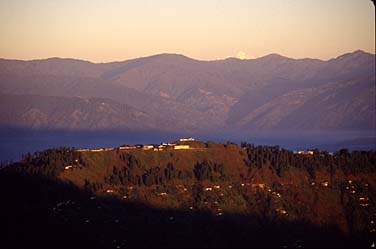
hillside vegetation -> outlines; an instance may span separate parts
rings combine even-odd
[[[12,214],[6,219],[11,231],[20,232],[11,221],[30,212],[37,212],[35,219],[46,220],[56,222],[64,227],[83,226],[85,231],[79,231],[81,243],[92,243],[96,246],[108,246],[110,236],[127,237],[126,241],[115,240],[114,248],[129,245],[147,247],[154,246],[207,247],[234,245],[247,247],[252,245],[277,246],[296,246],[302,244],[306,246],[327,246],[327,242],[337,246],[370,243],[376,232],[376,151],[350,152],[344,149],[332,155],[324,151],[315,150],[308,154],[299,154],[273,146],[259,146],[243,143],[241,147],[233,143],[188,142],[191,149],[180,150],[168,149],[160,151],[138,149],[128,150],[115,149],[97,152],[90,151],[80,152],[70,148],[58,148],[24,156],[23,160],[1,170],[1,183],[12,191],[5,194],[5,204],[1,207]],[[104,234],[97,238],[85,238],[96,228]],[[247,231],[252,231],[259,236],[250,238]],[[150,236],[151,241],[143,243],[143,236]],[[274,240],[266,242],[265,238],[272,235]],[[283,229],[288,229],[292,232],[288,234]]]

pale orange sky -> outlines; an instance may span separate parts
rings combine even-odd
[[[0,57],[14,59],[32,59],[54,57],[66,57],[83,59],[98,62],[116,61],[162,53],[179,53],[196,59],[211,60],[235,56],[242,58],[251,58],[258,57],[271,53],[277,53],[294,58],[301,58],[305,57],[327,59],[359,49],[375,53],[375,35],[374,6],[370,0],[217,0],[191,0],[187,1],[171,0],[48,0],[0,0]]]

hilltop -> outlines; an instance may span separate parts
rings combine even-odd
[[[109,243],[120,247],[185,247],[268,246],[329,246],[368,245],[375,233],[376,209],[376,155],[374,151],[350,152],[344,149],[333,154],[317,150],[294,152],[274,146],[260,146],[244,143],[240,146],[232,143],[205,142],[188,139],[157,145],[123,145],[116,148],[90,149],[57,148],[27,155],[19,162],[9,166],[0,171],[2,190],[13,189],[5,195],[4,213],[10,213],[6,219],[9,230],[30,237],[11,222],[27,212],[36,212],[42,223],[60,224],[63,233],[70,234],[69,230],[74,227],[72,236],[84,245],[92,245],[96,247],[108,247]],[[74,240],[67,239],[63,245],[70,245]]]

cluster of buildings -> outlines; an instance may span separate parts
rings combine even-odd
[[[77,167],[79,165],[79,161],[80,160],[76,159],[74,161],[75,164],[69,165],[67,165],[63,168],[66,170],[71,170],[74,168],[72,167]]]
[[[130,150],[139,149],[146,150],[161,151],[169,149],[180,150],[189,149],[191,148],[189,144],[185,144],[167,143],[162,143],[159,145],[150,144],[144,145],[129,145],[120,146],[119,149],[122,150]],[[178,140],[181,142],[182,141],[194,141],[194,139],[192,138],[188,138],[189,140],[186,139],[186,138]]]
[[[86,149],[78,149],[75,151],[82,152],[97,152],[110,151],[114,149],[115,148],[100,148],[92,149],[88,149],[84,148]]]
[[[189,138],[183,138],[179,139],[180,142],[184,142],[195,141],[195,139],[191,137]]]
[[[368,189],[368,183],[363,183],[363,186],[359,186],[361,185],[360,183],[356,184],[354,181],[350,180],[348,180],[348,184],[346,187],[347,192],[355,197],[356,197],[355,193],[361,194],[358,198],[359,206],[363,207],[367,207],[371,206],[370,199],[370,198],[365,195],[364,189]],[[363,192],[362,190],[358,191],[355,190],[360,187],[363,188]]]
[[[313,155],[314,153],[314,151],[310,150],[306,151],[302,150],[298,151],[297,150],[296,154],[303,155]]]
[[[147,150],[162,151],[168,149],[180,150],[191,149],[190,145],[188,144],[167,143],[162,143],[159,145],[150,144],[144,145],[140,144],[134,145],[123,145],[117,148],[120,150],[137,150],[135,149],[142,150]],[[97,152],[110,151],[116,149],[114,148],[101,148],[97,149],[79,149],[76,151],[81,152]],[[189,138],[183,138],[179,139],[179,142],[190,142],[195,141],[195,139],[191,137]]]

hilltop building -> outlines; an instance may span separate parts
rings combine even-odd
[[[306,151],[300,150],[302,151],[298,151],[297,154],[302,155],[313,155],[314,153],[314,151],[310,150]]]
[[[136,146],[122,145],[124,146],[120,146],[119,149],[122,150],[136,149]]]
[[[75,151],[80,152],[86,152],[90,150],[88,149],[78,149]]]
[[[144,145],[143,148],[143,150],[147,150],[154,149],[154,145]]]
[[[195,139],[191,137],[189,138],[182,138],[178,140],[181,142],[194,141],[195,141]]]
[[[190,146],[188,145],[175,145],[174,148],[176,150],[186,149],[190,149]]]
[[[173,146],[177,144],[174,143],[162,143],[162,146]]]

